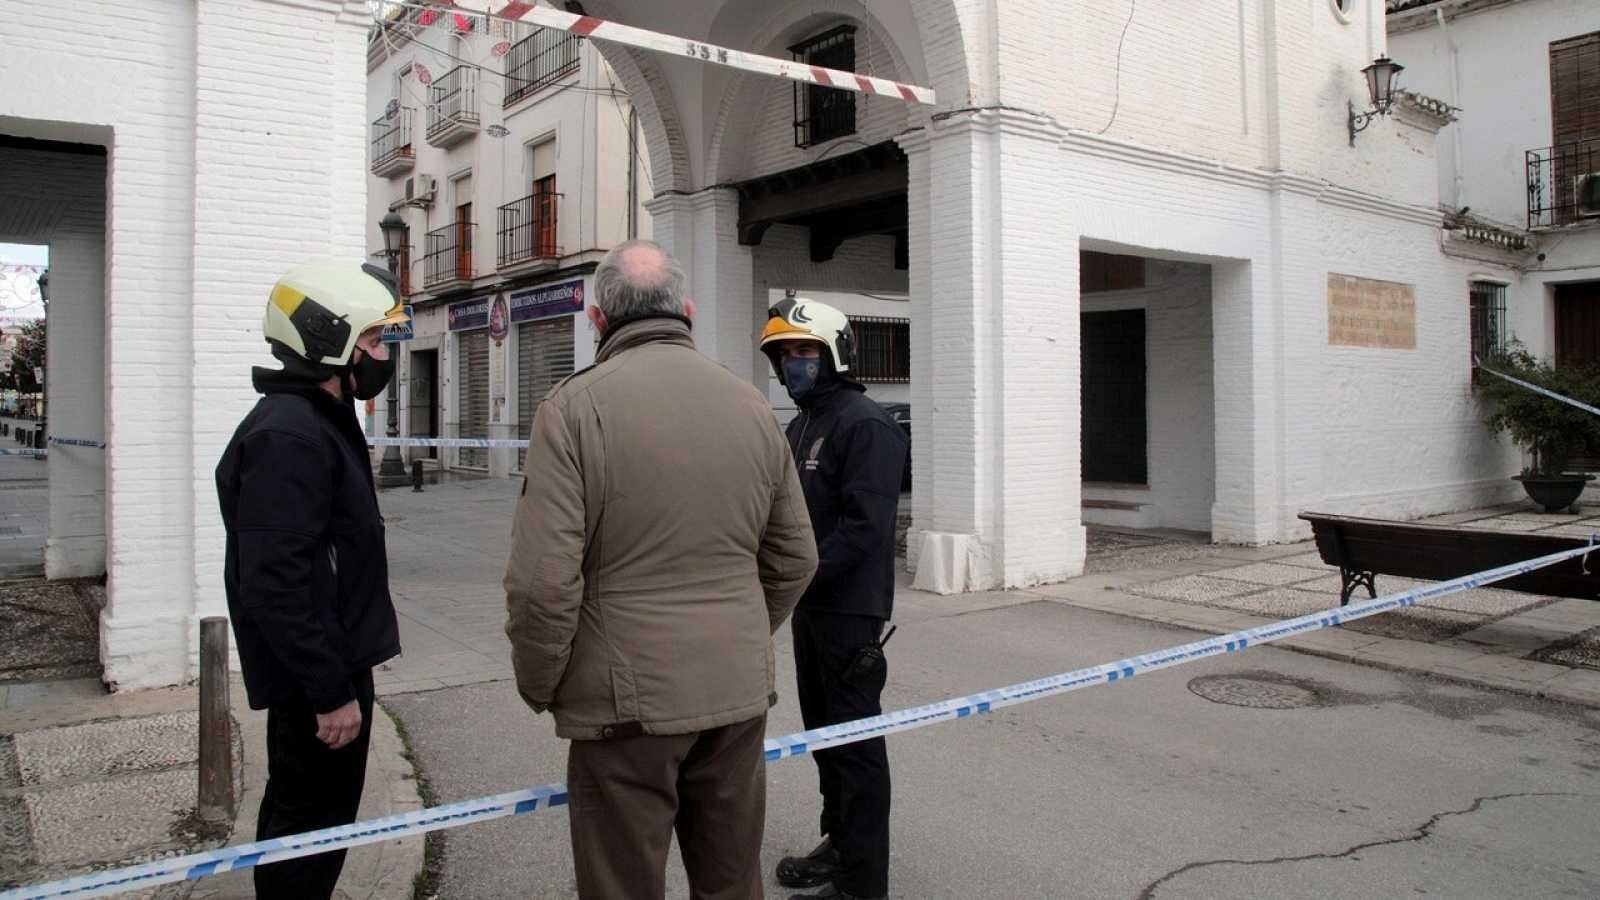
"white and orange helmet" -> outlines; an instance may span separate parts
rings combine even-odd
[[[762,333],[760,345],[782,382],[783,374],[776,345],[788,341],[813,341],[825,346],[835,373],[848,376],[853,363],[855,344],[853,332],[847,315],[832,306],[803,297],[789,296],[769,310],[769,320]]]

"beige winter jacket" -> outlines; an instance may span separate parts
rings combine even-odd
[[[772,634],[795,606],[816,570],[816,547],[790,450],[762,393],[696,350],[685,322],[661,317],[626,324],[607,339],[594,366],[565,380],[541,403],[534,420],[506,578],[508,626],[518,690],[533,710],[553,712],[559,737],[581,739],[687,733],[743,721],[764,713],[775,697]]]

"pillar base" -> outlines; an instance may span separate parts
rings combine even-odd
[[[926,531],[916,535],[918,551],[913,584],[913,589],[948,595],[978,589],[976,568],[973,564],[973,558],[980,544],[976,535]]]

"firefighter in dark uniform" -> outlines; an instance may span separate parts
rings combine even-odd
[[[893,611],[896,513],[908,446],[902,430],[850,375],[855,362],[853,335],[846,315],[826,304],[791,296],[773,308],[760,344],[800,412],[786,428],[818,545],[818,573],[795,611],[791,624],[797,672],[797,694],[807,730],[881,714],[880,696],[886,680],[883,630]],[[777,882],[789,888],[823,887],[822,892],[795,897],[878,898],[888,894],[890,778],[885,741],[879,738],[815,752],[822,798],[821,843],[808,856],[783,858],[776,869]]]

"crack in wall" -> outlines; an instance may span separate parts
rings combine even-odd
[[[1364,850],[1382,846],[1419,842],[1430,836],[1440,823],[1449,818],[1473,814],[1481,810],[1488,802],[1519,798],[1540,797],[1596,797],[1588,794],[1564,792],[1526,792],[1480,796],[1467,808],[1436,813],[1406,836],[1365,842],[1354,845],[1336,853],[1326,852],[1251,860],[1226,858],[1191,862],[1169,872],[1147,885],[1138,895],[1139,900],[1151,900],[1162,885],[1192,871],[1219,865],[1259,866],[1315,860],[1332,860],[1350,857]]]

